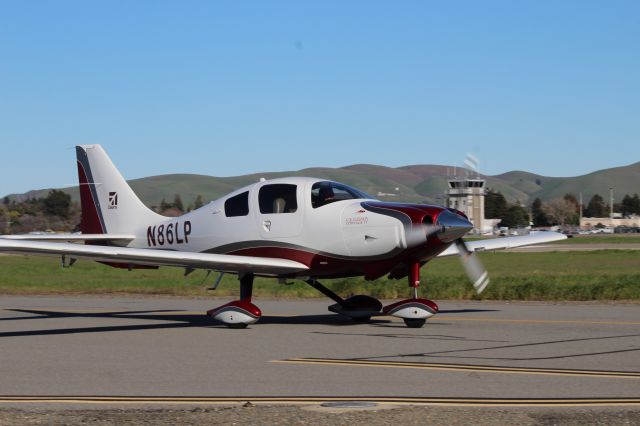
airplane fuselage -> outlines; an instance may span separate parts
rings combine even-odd
[[[316,278],[364,275],[369,280],[397,270],[404,277],[404,266],[416,261],[425,262],[446,249],[451,244],[434,236],[415,246],[411,244],[412,233],[420,232],[419,226],[437,223],[439,215],[444,211],[451,214],[446,208],[427,205],[386,203],[375,200],[355,189],[344,185],[312,178],[294,177],[259,182],[239,189],[196,210],[176,218],[168,218],[148,223],[135,232],[136,238],[127,245],[130,247],[293,259],[311,268],[305,274]],[[318,201],[323,188],[329,188],[334,199],[324,203]]]

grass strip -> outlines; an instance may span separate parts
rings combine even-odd
[[[640,250],[599,250],[601,251],[524,253],[502,252],[479,254],[491,277],[491,284],[480,297],[475,294],[456,257],[436,259],[423,268],[424,294],[433,299],[467,300],[472,299],[549,301],[640,300]],[[71,268],[62,269],[55,258],[15,256],[0,256],[0,294],[26,295],[33,294],[121,294],[237,297],[239,292],[236,276],[225,275],[217,291],[209,292],[205,289],[213,280],[213,275],[205,280],[205,271],[197,271],[184,278],[182,270],[177,268],[161,268],[157,270],[122,270],[87,261],[80,261]],[[326,285],[344,297],[356,294],[368,294],[378,298],[390,299],[408,297],[407,280],[389,280],[385,278],[370,282],[359,277],[324,281]],[[254,288],[255,297],[311,298],[324,297],[301,281],[289,285],[279,284],[273,279],[257,278]]]

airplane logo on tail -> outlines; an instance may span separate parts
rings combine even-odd
[[[108,208],[111,209],[117,209],[118,205],[118,199],[117,192],[109,192],[109,200],[108,198],[109,203]]]

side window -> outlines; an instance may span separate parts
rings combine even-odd
[[[259,202],[260,212],[264,214],[292,213],[297,211],[297,205],[296,192],[297,186],[290,184],[270,184],[261,187],[259,193]]]
[[[226,200],[224,205],[225,209],[225,216],[230,217],[247,216],[249,213],[249,209],[248,198],[249,192],[247,191],[232,197]]]

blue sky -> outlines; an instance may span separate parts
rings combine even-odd
[[[493,175],[511,170],[527,170],[546,175],[570,176],[640,161],[640,1],[328,1],[118,1],[90,2],[62,1],[0,1],[0,124],[1,164],[0,195],[44,187],[69,185],[76,181],[74,144],[101,143],[127,178],[185,172],[224,176],[264,171],[295,170],[311,166],[343,166],[358,162],[396,166],[412,164],[461,164],[467,151],[481,159],[480,171]]]

